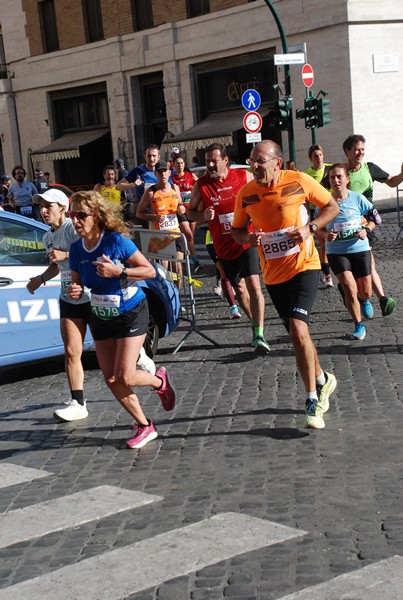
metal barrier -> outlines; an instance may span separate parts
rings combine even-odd
[[[161,231],[133,228],[132,235],[136,244],[142,252],[148,259],[162,263],[169,272],[173,281],[177,283],[179,290],[181,305],[180,319],[189,323],[189,329],[173,351],[173,355],[178,352],[193,331],[214,345],[219,347],[218,343],[207,335],[199,330],[197,325],[194,292],[194,288],[197,282],[192,276],[190,262],[190,256],[185,235],[179,232]],[[184,258],[178,259],[177,254],[177,246],[179,246]]]

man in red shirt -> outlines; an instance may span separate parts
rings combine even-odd
[[[265,303],[261,288],[259,258],[256,248],[251,248],[249,244],[241,244],[234,240],[231,234],[231,226],[237,193],[253,176],[244,169],[229,169],[227,150],[224,145],[216,143],[210,145],[205,152],[205,158],[207,173],[196,181],[192,191],[192,195],[187,213],[189,218],[197,222],[207,221],[211,234],[215,251],[222,267],[228,279],[235,290],[236,296],[245,313],[251,321],[253,332],[252,346],[258,354],[264,355],[269,352],[270,348],[264,337],[264,311]]]

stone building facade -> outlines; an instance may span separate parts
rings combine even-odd
[[[170,138],[192,157],[211,139],[222,139],[229,144],[234,159],[243,161],[250,151],[241,122],[245,113],[240,98],[243,90],[253,86],[262,96],[263,136],[278,140],[289,158],[288,136],[272,124],[268,114],[276,98],[275,83],[284,93],[284,68],[274,66],[274,55],[283,53],[279,30],[264,0],[0,0],[1,43],[0,48],[0,112],[1,170],[8,172],[19,162],[30,172],[35,165],[51,172],[52,177],[69,185],[92,184],[100,179],[102,166],[119,156],[131,167],[141,161],[144,148],[149,142],[162,143],[164,151],[169,150]],[[317,141],[325,147],[327,162],[343,160],[342,142],[351,132],[362,133],[367,139],[367,157],[392,174],[399,172],[402,159],[400,138],[403,132],[401,110],[403,83],[399,74],[403,59],[401,0],[335,0],[325,6],[322,0],[273,0],[272,4],[280,17],[290,47],[306,43],[307,60],[314,68],[315,78],[312,91],[327,90],[332,123],[316,131]],[[307,149],[313,140],[303,121],[295,119],[295,108],[302,108],[306,91],[301,79],[301,65],[290,65],[297,167],[303,169],[308,166]],[[385,186],[377,186],[378,197],[392,196],[391,190]]]

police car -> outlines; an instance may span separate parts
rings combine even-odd
[[[60,278],[55,278],[39,288],[32,296],[25,287],[29,279],[43,272],[49,264],[42,239],[44,232],[48,229],[47,225],[0,209],[0,367],[7,366],[64,355],[64,350],[59,329],[59,304]],[[167,335],[177,327],[180,311],[180,303],[178,291],[161,266],[155,264],[156,278],[139,282],[147,297],[150,311],[150,319],[145,346],[147,352],[151,357],[156,352],[159,338]],[[85,349],[93,349],[93,340],[88,332],[85,342]]]

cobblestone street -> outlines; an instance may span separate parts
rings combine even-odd
[[[74,598],[149,600],[212,600],[216,598],[273,600],[290,598],[337,599],[350,590],[351,598],[395,600],[403,597],[402,425],[403,239],[397,240],[396,213],[386,213],[374,251],[385,290],[397,300],[396,312],[384,319],[374,298],[374,319],[368,323],[365,341],[351,341],[352,322],[336,289],[318,289],[311,330],[322,366],[335,374],[339,382],[322,430],[304,430],[304,393],[288,338],[266,294],[266,337],[273,351],[265,358],[255,356],[250,345],[251,331],[244,314],[238,322],[228,319],[228,306],[212,293],[213,267],[207,260],[199,278],[204,285],[196,290],[197,326],[220,344],[218,348],[193,332],[176,355],[171,352],[187,332],[187,323],[161,343],[156,361],[172,370],[179,398],[173,414],[164,413],[151,391],[140,392],[146,413],[156,421],[159,437],[140,450],[126,450],[124,442],[129,433],[129,417],[112,398],[95,364],[86,373],[89,418],[70,424],[57,424],[51,416],[55,405],[68,397],[68,387],[59,363],[27,368],[24,378],[8,371],[1,386],[0,465],[0,538],[0,600],[16,598],[28,592],[31,600],[58,595],[58,600]],[[371,565],[379,569],[375,579],[383,585],[370,591],[371,573],[330,584],[333,579]],[[5,513],[23,509],[17,516],[24,523],[24,509],[38,509],[21,529],[11,526],[9,539]],[[50,516],[54,506],[42,503],[57,500],[56,513],[71,518],[67,525]],[[134,497],[109,496],[111,488],[138,494]],[[81,504],[88,507],[91,501],[92,514],[83,517]],[[34,469],[31,475],[23,470],[17,480],[15,469]],[[90,497],[69,496],[93,490]],[[322,592],[309,589],[323,583]]]

